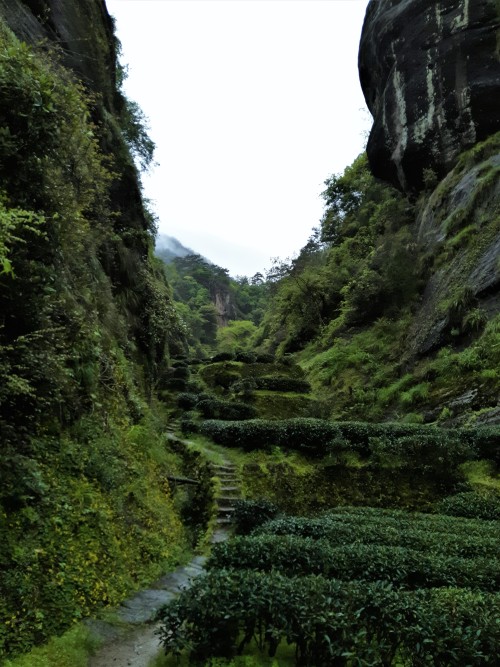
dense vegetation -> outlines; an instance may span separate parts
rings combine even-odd
[[[253,644],[272,657],[283,643],[294,646],[296,664],[319,667],[323,665],[476,665],[495,664],[500,638],[497,620],[499,615],[498,568],[494,546],[499,527],[498,523],[427,515],[344,508],[311,521],[294,518],[275,519],[261,526],[258,535],[234,539],[230,543],[217,546],[209,563],[209,573],[162,613],[162,641],[167,652],[178,653],[187,649],[196,660],[214,655],[231,657]]]
[[[167,262],[164,267],[167,278],[173,289],[174,302],[182,320],[186,327],[187,338],[192,354],[202,358],[213,354],[215,350],[231,353],[248,350],[253,342],[252,338],[261,319],[267,298],[267,289],[261,274],[255,274],[252,279],[242,276],[230,278],[228,270],[213,264],[199,255],[192,254],[182,257],[177,257]],[[162,252],[158,250],[158,256],[162,259]]]
[[[415,203],[409,201],[395,189],[372,178],[364,154],[341,174],[326,180],[324,215],[320,225],[295,259],[277,263],[268,278],[271,282],[270,302],[255,340],[259,349],[281,354],[294,352],[313,387],[330,404],[330,416],[337,419],[396,420],[454,423],[470,423],[496,409],[498,398],[499,322],[494,279],[483,295],[475,275],[480,275],[498,232],[498,169],[494,156],[498,153],[498,134],[463,155],[455,170],[438,186],[429,173],[428,188]],[[461,191],[465,202],[455,207],[453,196]],[[488,276],[498,275],[498,265],[488,269]]]
[[[2,379],[0,390],[0,655],[28,650],[102,606],[117,603],[125,594],[178,560],[189,538],[165,476],[169,470],[182,470],[183,458],[167,449],[163,421],[157,414],[154,399],[156,385],[172,351],[183,347],[182,332],[163,273],[152,253],[154,228],[141,200],[136,169],[130,152],[147,161],[151,149],[136,110],[113,87],[113,72],[108,72],[114,107],[106,107],[104,98],[83,87],[50,48],[33,48],[19,41],[0,19],[0,368]]]
[[[211,504],[211,474],[204,458],[166,437],[165,424],[173,417],[185,433],[225,447],[240,467],[243,493],[252,500],[236,505],[238,537],[213,549],[206,575],[163,612],[162,640],[167,651],[203,661],[213,656],[231,657],[253,646],[273,657],[285,644],[293,646],[296,663],[314,666],[395,665],[496,665],[499,659],[500,568],[497,545],[500,514],[498,471],[500,451],[497,422],[500,357],[500,320],[495,276],[500,270],[487,256],[498,233],[498,134],[464,154],[451,174],[440,184],[427,172],[425,192],[414,202],[372,177],[364,154],[343,172],[326,180],[324,217],[296,258],[276,262],[266,276],[230,278],[228,271],[193,253],[166,263],[154,256],[155,221],[142,200],[138,168],[150,164],[154,152],[139,107],[121,94],[116,39],[96,23],[82,26],[91,55],[76,58],[85,72],[68,68],[76,53],[45,44],[23,44],[0,19],[0,657],[25,652],[101,609],[119,603],[126,594],[165,571],[203,540]],[[194,492],[172,492],[168,477],[185,474],[202,482]],[[97,16],[94,0],[80,0],[76,20]],[[25,3],[54,34],[43,1]]]

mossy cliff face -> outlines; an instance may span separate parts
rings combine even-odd
[[[110,20],[103,2],[22,2],[0,0],[0,312],[0,657],[28,650],[100,607],[118,602],[131,589],[156,576],[180,557],[186,536],[167,476],[183,466],[177,455],[169,451],[155,404],[155,386],[172,348],[183,344],[164,273],[153,257],[153,227],[141,199],[138,174],[132,158],[127,103],[116,88],[115,44]]]
[[[116,45],[114,37],[112,20],[108,13],[104,0],[0,0],[0,13],[13,31],[21,40],[31,44],[38,44],[43,40],[47,40],[61,49],[63,64],[74,72],[90,90],[100,94],[107,109],[113,110],[116,100]]]
[[[429,353],[446,344],[456,344],[478,334],[487,322],[500,312],[500,133],[462,156],[458,164],[430,195],[426,193],[422,197],[415,228],[416,240],[424,261],[430,263],[429,278],[409,336],[411,354],[418,355]]]
[[[425,170],[433,169],[441,178],[452,168],[460,152],[500,130],[497,100],[500,94],[499,7],[497,0],[441,0],[435,3],[424,0],[372,0],[368,6],[361,39],[359,59],[360,79],[368,106],[375,119],[367,150],[374,175],[390,182],[406,192],[421,189]]]

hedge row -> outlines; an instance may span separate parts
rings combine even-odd
[[[474,492],[464,492],[443,499],[437,506],[437,510],[441,513],[446,515],[487,520],[496,520],[500,521],[500,495],[492,493],[487,494]]]
[[[354,450],[363,456],[372,456],[382,461],[388,458],[401,457],[402,462],[415,469],[425,470],[429,468],[442,470],[444,474],[450,468],[468,460],[479,458],[493,458],[498,460],[500,451],[500,430],[496,428],[468,429],[448,429],[418,425],[406,425],[389,423],[375,424],[352,422],[336,422],[307,418],[284,420],[267,420],[257,419],[239,423],[231,423],[216,421],[206,421],[200,427],[201,432],[218,443],[230,447],[239,447],[246,450],[267,449],[277,446],[318,456]]]
[[[236,360],[237,362],[250,363],[265,363],[267,364],[275,362],[275,357],[271,354],[264,353],[258,354],[251,352],[240,351],[235,354],[227,352],[218,353],[211,358],[211,363]]]
[[[333,518],[337,521],[349,522],[354,521],[359,525],[363,525],[367,523],[383,521],[387,525],[391,525],[401,530],[407,530],[412,527],[418,526],[433,532],[455,533],[463,536],[466,535],[485,536],[489,535],[498,528],[498,524],[487,521],[448,516],[441,514],[432,514],[416,512],[410,512],[400,509],[387,509],[367,507],[340,506],[323,513],[322,518]]]
[[[248,420],[256,417],[256,409],[252,406],[242,402],[232,401],[224,401],[204,392],[198,394],[190,392],[183,392],[178,395],[177,400],[177,405],[184,410],[191,410],[196,409],[205,419],[234,420]]]
[[[498,592],[500,588],[500,560],[490,557],[463,558],[437,553],[426,553],[398,547],[354,543],[335,547],[327,540],[317,540],[290,535],[256,535],[235,538],[229,542],[215,545],[207,565],[209,569],[231,568],[236,569],[250,569],[269,572],[279,571],[289,576],[297,575],[320,574],[328,578],[347,580],[383,581],[410,589],[460,586],[490,592]]]
[[[254,530],[253,535],[292,535],[315,540],[324,539],[334,546],[342,546],[356,543],[398,547],[435,554],[445,554],[463,558],[490,557],[497,558],[500,552],[499,545],[500,523],[492,529],[490,524],[480,527],[479,535],[475,524],[471,527],[477,531],[468,531],[466,526],[460,526],[464,532],[454,530],[454,522],[437,526],[442,530],[433,530],[433,526],[428,522],[416,520],[408,525],[395,525],[382,519],[361,523],[354,517],[348,521],[342,521],[333,516],[311,519],[300,517],[275,518],[261,525]]]
[[[233,521],[236,534],[247,534],[251,532],[259,526],[275,518],[279,513],[279,508],[273,503],[268,500],[264,499],[251,500],[247,499],[239,499],[234,505]]]
[[[418,667],[467,665],[473,667],[500,664],[500,596],[460,590],[394,591],[388,584],[329,580],[315,576],[287,578],[278,573],[222,570],[200,577],[175,601],[161,611],[160,639],[167,653],[178,655],[183,651],[190,651],[192,660],[204,660],[216,656],[231,657],[255,640],[260,650],[273,657],[280,643],[294,644],[297,664],[324,667],[355,665],[404,665]]]
[[[202,400],[196,404],[196,408],[205,419],[234,420],[248,420],[256,417],[256,409],[251,405],[246,404],[242,402],[230,401],[225,401],[213,398]]]

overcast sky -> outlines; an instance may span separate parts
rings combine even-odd
[[[370,123],[359,84],[357,70],[357,51],[362,24],[368,0],[107,0],[107,7],[116,20],[118,36],[123,46],[122,62],[130,67],[125,89],[127,96],[138,102],[150,121],[150,134],[156,144],[157,168],[143,178],[146,198],[153,199],[161,233],[170,235],[214,262],[229,269],[231,275],[252,275],[269,267],[271,257],[289,257],[300,250],[321,218],[324,203],[320,197],[326,177],[341,172],[363,149]]]

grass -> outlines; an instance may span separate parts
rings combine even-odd
[[[483,489],[494,490],[500,492],[500,475],[496,471],[493,462],[484,460],[479,461],[469,461],[461,465],[461,470],[469,483],[475,489],[479,491]]]
[[[2,667],[87,667],[89,658],[95,651],[100,643],[94,638],[89,630],[81,622],[59,637],[53,638],[45,645],[34,649],[28,653],[2,663]]]

